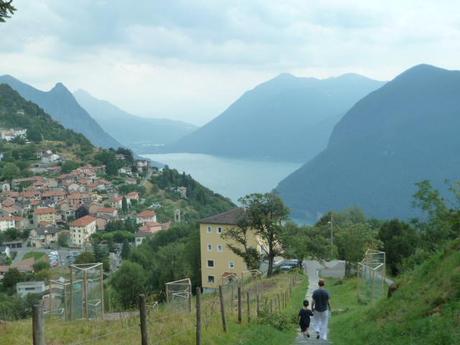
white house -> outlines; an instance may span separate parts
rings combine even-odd
[[[77,247],[81,247],[88,243],[89,243],[91,235],[95,233],[97,229],[96,222],[97,219],[95,217],[87,215],[76,220],[72,223],[70,227],[71,237],[71,242],[72,246]]]
[[[0,232],[3,232],[7,230],[8,229],[17,227],[16,226],[16,224],[15,217],[11,216],[1,216],[0,219]]]
[[[38,294],[45,292],[46,288],[45,282],[43,281],[30,281],[26,282],[21,282],[16,284],[16,291],[19,296],[23,297],[31,293]]]

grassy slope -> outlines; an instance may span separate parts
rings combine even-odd
[[[333,316],[331,323],[331,338],[335,345],[350,344],[383,345],[387,344],[396,345],[443,345],[460,344],[460,239],[452,244],[448,249],[436,255],[413,271],[401,277],[399,290],[389,299],[385,299],[372,306],[358,305],[356,298],[356,280],[347,281],[342,285],[329,286],[333,297],[333,309],[348,309],[348,311]]]
[[[236,321],[236,314],[226,310],[229,332],[224,334],[222,330],[219,308],[215,298],[211,296],[203,296],[203,345],[290,345],[295,339],[295,324],[288,331],[280,331],[267,324],[261,324],[254,321],[248,324],[243,308],[243,324],[239,325]],[[46,345],[90,344],[95,345],[131,345],[140,344],[139,319],[135,317],[130,319],[111,321],[82,321],[64,322],[56,320],[45,320]],[[195,344],[195,318],[194,313],[168,313],[160,311],[149,317],[150,344],[175,345],[190,345]],[[31,320],[23,320],[9,323],[0,326],[0,345],[19,345],[32,343]],[[306,288],[306,280],[304,276],[302,280],[294,289],[291,300],[284,312],[291,316],[295,316],[304,296]],[[264,294],[266,298],[286,289],[288,280],[278,276],[273,279],[272,288]]]

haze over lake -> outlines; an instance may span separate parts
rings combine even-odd
[[[180,171],[184,171],[205,186],[222,195],[230,198],[235,202],[241,197],[247,194],[259,192],[261,193],[271,191],[281,180],[300,167],[300,163],[286,162],[261,161],[237,159],[201,154],[179,153],[172,154],[146,154],[142,156],[167,165]]]

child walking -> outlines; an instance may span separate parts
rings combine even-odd
[[[303,303],[303,308],[300,310],[298,315],[299,319],[299,324],[302,334],[307,337],[311,337],[308,331],[308,329],[310,325],[310,319],[313,315],[312,311],[308,308],[309,304],[308,300],[304,300]]]

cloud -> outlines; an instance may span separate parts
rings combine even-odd
[[[16,0],[17,13],[0,27],[2,31],[2,44],[0,48],[0,68],[2,72],[12,74],[39,87],[48,88],[58,80],[73,88],[83,88],[130,111],[145,115],[169,117],[201,123],[215,116],[246,90],[281,72],[291,72],[299,75],[324,77],[349,72],[355,72],[381,79],[390,79],[404,69],[422,62],[432,63],[448,68],[458,69],[458,53],[460,46],[459,2],[451,0],[435,1],[373,1],[237,0],[230,1],[202,0],[140,0],[133,2],[114,0],[80,0],[76,2],[57,0]]]

